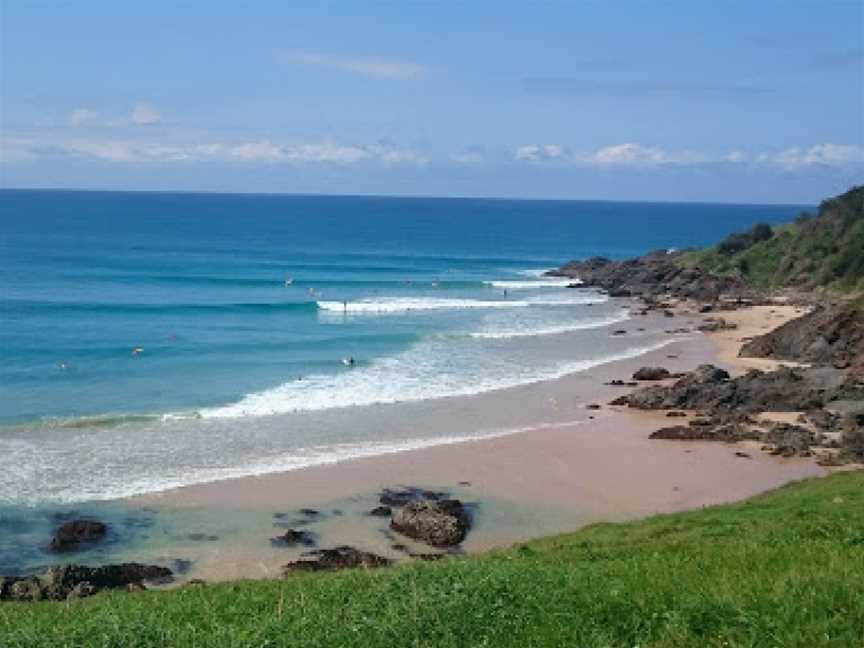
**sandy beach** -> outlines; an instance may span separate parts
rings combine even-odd
[[[237,526],[221,542],[185,547],[194,563],[193,576],[214,580],[278,576],[279,567],[301,551],[270,547],[269,538],[277,534],[280,520],[305,507],[320,512],[314,519],[293,519],[315,533],[321,546],[350,544],[399,559],[404,538],[395,538],[381,519],[367,516],[382,488],[402,485],[446,490],[474,507],[475,526],[462,546],[465,551],[479,551],[541,536],[570,531],[592,522],[624,520],[739,500],[792,481],[825,473],[808,459],[781,459],[748,448],[747,456],[736,455],[737,447],[724,444],[649,440],[649,433],[669,423],[664,412],[637,412],[605,405],[626,388],[604,385],[612,379],[627,379],[639,365],[660,365],[679,372],[710,361],[739,373],[751,368],[770,368],[770,364],[737,358],[741,341],[782,324],[801,312],[792,306],[761,306],[721,313],[738,328],[676,339],[664,348],[631,360],[615,362],[553,381],[506,391],[505,398],[520,398],[538,390],[553,402],[576,398],[582,403],[572,420],[514,431],[496,437],[364,458],[267,475],[201,484],[129,499],[129,505],[213,516],[221,520],[250,519],[255,522]],[[680,308],[675,325],[698,323],[704,317]],[[584,407],[592,403],[600,404],[599,410]]]

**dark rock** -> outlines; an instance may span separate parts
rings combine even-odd
[[[301,515],[309,517],[316,517],[320,515],[320,511],[314,509],[308,508],[303,508],[298,511]]]
[[[471,526],[471,520],[461,501],[453,499],[435,500],[414,501],[394,511],[390,526],[394,530],[407,536],[427,543],[433,546],[452,546],[461,543]]]
[[[739,411],[745,413],[765,411],[792,411],[818,409],[839,398],[864,398],[864,388],[849,384],[843,373],[838,370],[823,368],[782,368],[771,372],[751,371],[734,379],[729,379],[728,373],[711,365],[704,365],[695,371],[688,374],[669,386],[650,386],[618,398],[611,404],[628,406],[641,409],[698,409],[714,413]]]
[[[387,488],[380,493],[379,500],[380,504],[392,507],[398,507],[406,505],[411,502],[422,500],[436,500],[448,497],[446,493],[427,490],[415,487],[405,487],[407,488],[393,489]]]
[[[747,290],[739,277],[715,275],[696,266],[688,266],[679,262],[680,253],[669,253],[665,250],[659,250],[640,257],[618,262],[599,257],[595,257],[582,261],[574,261],[546,274],[580,279],[584,285],[601,288],[613,295],[639,296],[648,301],[667,294],[677,299],[692,299],[705,302],[714,302],[722,295],[742,296]]]
[[[625,381],[618,379],[614,379],[611,381],[604,384],[611,386],[621,386],[634,387],[638,385],[638,383],[630,381]]]
[[[194,532],[187,535],[187,539],[197,542],[211,542],[218,541],[219,537],[215,535],[198,532]]]
[[[57,528],[49,545],[49,550],[55,552],[63,552],[78,548],[82,544],[94,543],[104,538],[108,530],[105,524],[97,520],[76,519],[64,523]]]
[[[375,517],[388,517],[392,514],[392,509],[388,506],[380,505],[369,511],[368,515]]]
[[[601,405],[594,403],[585,406],[586,409],[591,410],[597,410],[601,409]]]
[[[752,459],[751,455],[745,452],[740,451],[736,451],[734,456],[741,458]]]
[[[651,434],[649,438],[653,439],[676,440],[715,441],[733,443],[742,440],[753,440],[758,439],[759,435],[739,425],[733,424],[723,424],[719,425],[692,426],[673,426],[660,429]]]
[[[668,370],[662,367],[649,367],[645,366],[637,370],[632,376],[633,379],[639,381],[654,381],[663,380],[668,378],[672,375]]]
[[[666,413],[667,418],[668,417],[685,417],[688,415],[684,412],[674,410]]]
[[[858,366],[864,368],[864,309],[855,304],[841,304],[817,307],[811,312],[788,322],[770,332],[755,338],[743,346],[739,354],[743,357],[765,357],[814,364],[839,366],[856,375]]]
[[[63,600],[88,596],[105,589],[125,589],[131,585],[143,587],[144,581],[159,583],[170,582],[172,571],[164,567],[134,563],[126,563],[95,567],[71,565],[50,567],[44,572],[35,576],[23,577],[0,577],[0,600],[34,601],[39,600]]]
[[[284,534],[271,539],[271,545],[283,547],[301,545],[308,547],[316,545],[315,537],[312,533],[305,531],[292,529],[288,529]]]
[[[624,335],[628,332],[627,331],[622,329],[617,329],[619,330],[615,330],[610,334],[614,336],[619,336]]]
[[[324,571],[357,568],[375,568],[387,566],[392,563],[389,559],[348,546],[342,546],[329,549],[323,549],[312,551],[307,554],[308,558],[286,564],[283,568],[283,574],[288,575],[294,572],[303,571]]]

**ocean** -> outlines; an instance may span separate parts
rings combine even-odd
[[[621,258],[660,248],[701,246],[760,221],[776,223],[793,219],[805,206],[632,203],[561,201],[0,190],[0,505],[16,506],[105,500],[210,480],[263,473],[503,433],[538,423],[552,425],[566,419],[567,411],[521,405],[496,395],[661,347],[667,341],[658,330],[619,338],[609,332],[627,322],[628,309],[591,288],[566,288],[566,281],[542,276],[544,271],[572,259],[598,255]]]

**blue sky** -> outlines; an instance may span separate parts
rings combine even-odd
[[[518,2],[425,3],[407,2],[32,2],[9,0],[0,4],[1,186],[165,190],[395,194],[737,202],[813,202],[864,181],[864,2],[854,1]]]

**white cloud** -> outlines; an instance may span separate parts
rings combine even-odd
[[[120,163],[232,162],[239,163],[329,164],[348,165],[366,162],[388,165],[424,165],[429,161],[424,156],[411,150],[383,144],[357,145],[343,145],[330,142],[318,143],[280,144],[265,140],[236,143],[166,144],[148,141],[88,138],[71,138],[60,140],[19,139],[4,141],[3,160],[8,161],[64,156]]]
[[[346,58],[320,53],[300,51],[282,52],[278,58],[284,63],[292,64],[320,66],[349,72],[375,78],[416,79],[423,75],[427,70],[426,66],[414,62],[387,60],[376,58]]]
[[[96,123],[99,119],[99,114],[92,110],[84,108],[78,108],[73,111],[69,117],[68,123],[73,126],[81,126]]]
[[[860,146],[824,143],[805,148],[793,147],[777,153],[763,154],[758,155],[755,159],[757,163],[770,165],[790,170],[816,166],[831,167],[840,167],[864,163],[864,147]]]
[[[139,102],[135,106],[131,114],[131,120],[134,124],[143,125],[150,125],[159,123],[161,120],[161,115],[150,103]]]
[[[569,158],[570,154],[565,147],[557,144],[545,144],[541,145],[531,144],[518,147],[515,154],[515,160],[536,162],[544,160],[552,160]]]

